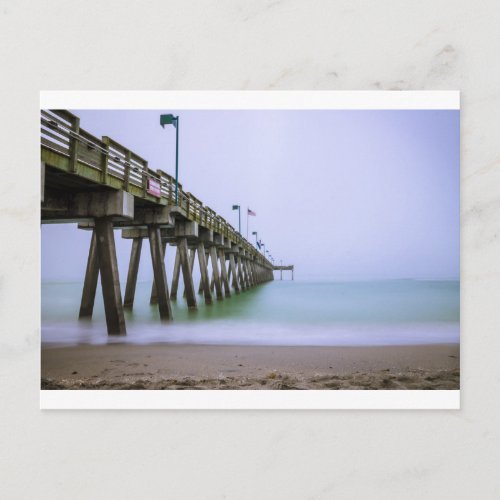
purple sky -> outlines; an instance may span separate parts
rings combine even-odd
[[[230,209],[233,204],[242,205],[242,233],[246,235],[246,206],[258,214],[250,219],[250,232],[256,230],[277,262],[295,263],[297,279],[459,278],[459,111],[203,111],[109,111],[71,110],[81,118],[81,127],[98,136],[108,135],[147,159],[151,168],[160,168],[172,174],[175,168],[175,128],[159,126],[159,114],[172,112],[180,115],[180,181],[186,190],[191,192],[237,227],[237,212]],[[42,230],[42,280],[83,280],[90,234],[76,229],[75,225],[43,225]],[[122,281],[126,277],[130,244],[115,232]],[[144,245],[139,280],[151,279],[149,248]]]

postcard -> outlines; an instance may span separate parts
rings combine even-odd
[[[460,404],[460,115],[459,92],[305,92],[80,92],[42,91],[39,121],[41,125],[41,408],[261,409],[458,409]]]

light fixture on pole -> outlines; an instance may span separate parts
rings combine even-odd
[[[238,232],[241,236],[241,216],[240,205],[233,205],[232,208],[232,210],[238,210],[239,217],[238,220]]]
[[[253,235],[255,235],[256,243],[256,248],[259,248],[258,237],[257,231],[253,231],[252,234]]]
[[[173,125],[176,129],[176,157],[175,178],[175,204],[178,205],[178,168],[179,146],[179,116],[175,116],[171,114],[160,115],[160,124],[163,129],[165,125]]]

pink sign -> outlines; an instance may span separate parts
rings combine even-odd
[[[161,191],[160,182],[157,180],[152,178],[148,178],[148,185],[147,190],[148,194],[150,194],[157,197],[161,197]]]

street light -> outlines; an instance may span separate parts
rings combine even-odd
[[[258,236],[257,231],[253,231],[252,234],[253,235],[255,235],[256,243],[256,248],[258,248]]]
[[[234,210],[238,210],[239,217],[238,232],[241,236],[241,220],[240,205],[233,205],[232,208]]]
[[[160,115],[160,123],[163,129],[165,125],[173,125],[176,129],[176,156],[175,179],[175,204],[178,205],[178,158],[179,148],[178,144],[179,136],[179,116],[175,116],[171,114]]]

